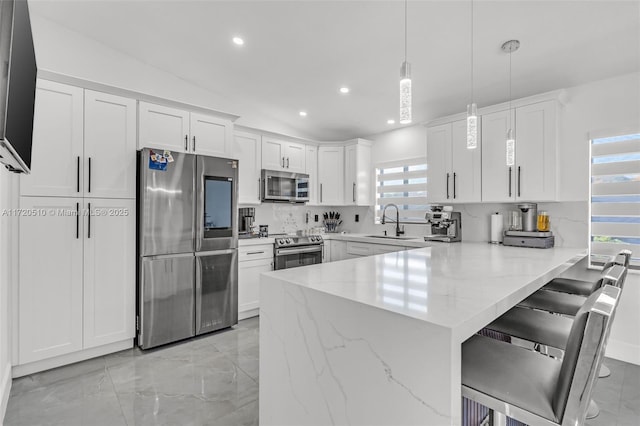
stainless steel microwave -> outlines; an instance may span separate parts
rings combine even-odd
[[[280,171],[275,171],[263,169],[261,176],[261,197],[262,201],[301,203],[309,201],[309,175],[305,174]]]

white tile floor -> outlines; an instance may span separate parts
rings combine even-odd
[[[128,425],[258,425],[258,318],[242,321],[232,329],[146,352],[134,349],[14,380],[4,426],[29,425],[103,425],[107,426]],[[602,408],[599,416],[587,422],[587,426],[640,426],[640,367],[607,358],[606,362],[612,372],[610,377],[597,381],[594,398]]]

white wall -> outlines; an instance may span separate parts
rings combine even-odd
[[[11,385],[11,363],[13,338],[11,331],[12,308],[15,304],[15,298],[12,294],[13,283],[17,273],[15,266],[16,260],[15,251],[17,220],[7,211],[18,206],[17,175],[7,172],[4,167],[0,167],[0,425],[5,412]]]

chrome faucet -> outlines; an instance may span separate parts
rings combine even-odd
[[[400,235],[404,234],[404,227],[400,228],[399,217],[399,209],[397,205],[392,203],[390,203],[385,205],[382,213],[382,217],[381,224],[385,224],[386,213],[386,209],[390,206],[391,206],[395,207],[396,211],[396,228],[395,233],[396,231],[396,237],[400,236]]]

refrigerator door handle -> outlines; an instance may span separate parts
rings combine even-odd
[[[202,259],[196,255],[195,262],[195,322],[195,331],[197,336],[199,330],[199,326],[202,321],[202,311],[201,307],[202,301]]]

